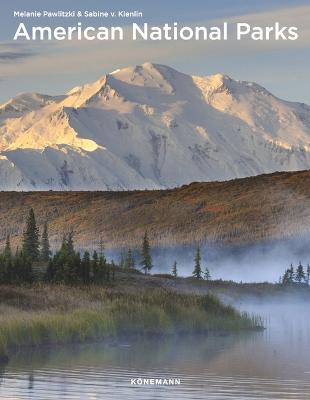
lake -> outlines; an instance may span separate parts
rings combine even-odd
[[[279,399],[310,399],[310,326],[308,305],[303,303],[282,302],[252,303],[248,299],[238,304],[239,308],[264,315],[267,330],[260,332],[223,336],[196,336],[161,339],[135,340],[123,339],[115,342],[59,347],[23,352],[11,357],[9,364],[0,369],[0,399],[114,399],[169,399],[215,399],[219,400],[234,399]],[[169,385],[137,385],[131,385],[131,378],[178,379],[181,384]]]

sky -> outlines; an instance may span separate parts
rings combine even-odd
[[[287,100],[304,102],[310,104],[309,66],[310,62],[310,1],[300,0],[211,0],[158,0],[154,1],[148,0],[91,0],[87,1],[75,0],[10,0],[0,5],[0,103],[5,102],[20,92],[36,92],[54,95],[65,93],[75,86],[96,80],[103,75],[118,68],[144,63],[148,61],[168,65],[191,75],[209,75],[220,72],[237,79],[257,82],[279,97]],[[134,22],[140,23],[147,22],[153,25],[177,22],[181,25],[221,25],[225,20],[230,23],[245,22],[260,26],[272,26],[277,21],[282,25],[299,27],[300,38],[296,41],[272,41],[254,42],[249,40],[222,42],[201,41],[197,42],[137,41],[127,39],[122,42],[82,41],[42,42],[12,41],[13,37],[19,23],[24,22],[27,26],[36,25],[62,26],[75,25],[80,19],[19,19],[13,16],[13,11],[24,11],[60,10],[141,11],[144,18],[134,19],[81,19],[82,24],[96,26],[106,26],[117,25],[126,27]]]

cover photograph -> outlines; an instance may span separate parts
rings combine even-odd
[[[73,0],[12,0],[0,2],[0,400],[161,400],[310,400],[310,0],[179,0]]]

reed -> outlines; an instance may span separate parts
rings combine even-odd
[[[237,331],[261,328],[263,324],[259,317],[253,317],[247,314],[241,314],[233,308],[225,305],[212,295],[181,294],[174,291],[157,288],[142,288],[138,291],[122,289],[92,286],[86,287],[70,287],[59,285],[38,285],[26,287],[12,287],[6,286],[0,288],[0,353],[5,354],[11,349],[23,346],[35,346],[45,344],[53,344],[96,340],[123,335],[153,335],[203,333],[214,331]]]

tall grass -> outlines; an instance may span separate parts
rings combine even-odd
[[[223,305],[214,295],[206,295],[202,296],[187,294],[182,294],[162,289],[152,288],[142,289],[138,291],[108,289],[100,287],[76,288],[71,288],[63,286],[53,286],[41,285],[34,288],[14,288],[6,287],[2,290],[0,313],[0,354],[5,353],[12,348],[22,346],[76,342],[95,340],[122,335],[154,335],[203,332],[214,331],[236,331],[246,329],[254,329],[262,326],[262,321],[246,314],[241,314],[231,307]]]

